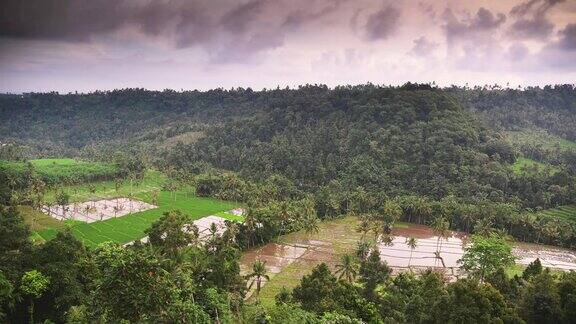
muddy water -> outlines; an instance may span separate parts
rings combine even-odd
[[[407,228],[395,228],[392,233],[394,237],[391,246],[385,245],[381,243],[378,246],[381,254],[381,258],[386,261],[389,266],[396,268],[421,267],[440,267],[455,268],[459,267],[458,260],[463,256],[463,247],[466,242],[466,236],[461,233],[453,232],[449,238],[438,238],[429,227],[418,225],[412,225]],[[411,254],[411,249],[406,243],[407,237],[413,237],[417,239],[417,245]],[[434,253],[438,250],[442,261]]]
[[[358,223],[357,219],[349,217],[345,219],[341,219],[322,223],[320,232],[313,235],[313,240],[301,233],[293,233],[282,237],[280,243],[271,243],[257,249],[244,253],[240,263],[243,274],[251,273],[251,264],[257,260],[265,261],[267,269],[272,281],[274,276],[293,263],[301,270],[300,276],[307,274],[314,266],[322,262],[327,263],[333,270],[341,255],[345,253],[353,254],[360,236],[355,230]],[[462,258],[467,241],[467,237],[464,233],[452,232],[450,237],[439,240],[430,227],[410,224],[408,228],[394,228],[393,233],[394,238],[391,247],[380,243],[378,246],[381,256],[394,271],[406,271],[410,268],[414,269],[437,268],[448,268],[453,275],[458,275],[458,269],[460,265],[457,261]],[[547,267],[565,270],[576,270],[576,252],[557,248],[531,244],[516,244],[513,250],[519,264],[528,264],[537,258],[541,260],[543,265]],[[410,259],[411,250],[406,243],[407,237],[415,237],[418,241]],[[436,250],[440,250],[440,255],[444,262],[437,258],[435,254]],[[253,289],[248,293],[248,297],[253,293]]]
[[[411,225],[407,228],[395,229],[393,231],[394,238],[392,246],[379,245],[379,249],[383,258],[390,266],[402,268],[408,267],[408,262],[410,259],[410,249],[405,242],[407,237],[415,237],[418,241],[417,248],[413,251],[412,258],[410,262],[410,267],[442,267],[442,263],[435,255],[439,243],[440,255],[442,257],[447,268],[455,268],[459,267],[458,260],[463,256],[465,243],[467,245],[467,235],[463,233],[455,232],[447,239],[438,240],[432,229],[426,226],[416,225]],[[569,250],[554,247],[524,243],[516,243],[513,249],[513,253],[516,258],[516,263],[526,265],[532,262],[538,257],[541,261],[543,266],[563,270],[576,270],[576,252]]]
[[[298,259],[307,251],[306,247],[291,245],[273,243],[269,243],[263,247],[244,253],[240,261],[241,274],[246,275],[250,273],[252,264],[257,261],[265,262],[267,273],[271,280],[275,274],[280,273],[284,268]],[[256,285],[250,279],[247,285],[253,287],[247,293],[245,299],[250,298],[255,291]],[[266,284],[266,279],[262,279],[262,286]]]
[[[259,260],[266,263],[266,268],[269,273],[277,273],[300,257],[306,252],[307,248],[298,246],[277,244],[278,243],[270,243],[262,247],[248,252],[243,255],[240,262],[243,271],[250,272],[250,267],[255,261]]]
[[[532,262],[537,258],[540,259],[543,266],[567,271],[568,270],[576,270],[576,252],[570,250],[527,243],[520,243],[515,246],[513,250],[514,255],[517,257],[516,263],[526,265]]]

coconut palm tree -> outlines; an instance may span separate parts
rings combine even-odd
[[[263,279],[269,280],[270,279],[268,275],[266,274],[267,270],[264,262],[257,260],[252,265],[252,272],[244,277],[248,280],[252,278],[254,278],[250,285],[249,285],[248,289],[251,289],[254,283],[256,283],[256,295],[258,296],[261,289],[262,278]]]
[[[365,241],[361,241],[357,243],[356,252],[356,256],[361,260],[366,260],[371,250],[373,245],[371,242]]]
[[[386,246],[393,246],[393,244],[394,236],[390,235],[392,234],[384,233],[381,237],[381,242]]]
[[[159,193],[158,189],[154,189],[151,194],[151,201],[153,205],[157,206],[158,204],[158,197]]]
[[[218,227],[215,222],[211,223],[209,228],[209,232],[211,239],[213,239],[217,236],[218,232]]]
[[[348,254],[344,254],[341,258],[340,263],[336,265],[336,269],[335,274],[339,275],[338,278],[339,279],[345,278],[350,284],[355,280],[357,273],[357,266],[353,257]]]
[[[449,232],[450,234],[449,227],[449,222],[443,217],[437,217],[432,224],[432,229],[433,227],[434,232],[437,236],[437,246],[436,252],[437,256],[439,256],[442,248],[442,242],[444,239],[449,237]]]
[[[475,223],[474,228],[474,233],[484,236],[488,236],[493,233],[492,223],[490,219],[480,219]]]
[[[233,221],[226,220],[225,222],[226,232],[230,241],[234,242],[236,237],[239,232],[239,225],[237,222]]]
[[[413,237],[410,237],[406,238],[406,243],[411,250],[410,251],[409,261],[408,264],[408,268],[410,268],[413,251],[416,249],[417,245],[417,239]]]
[[[308,237],[308,241],[310,241],[310,237],[312,233],[318,233],[319,231],[319,220],[316,214],[314,213],[312,214],[308,214],[303,220],[303,226],[306,233]]]
[[[356,229],[357,232],[361,233],[362,240],[364,240],[371,229],[371,225],[368,219],[364,217],[363,217],[360,223]]]

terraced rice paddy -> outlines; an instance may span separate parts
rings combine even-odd
[[[136,240],[145,236],[144,231],[149,227],[166,212],[173,210],[179,210],[189,215],[194,219],[219,213],[235,208],[238,204],[212,199],[202,198],[190,196],[187,192],[160,192],[158,196],[158,208],[151,209],[101,221],[97,221],[92,223],[76,222],[70,226],[73,234],[85,244],[90,247],[94,247],[101,243],[110,241],[122,244]],[[40,237],[45,240],[49,240],[56,236],[58,229],[50,228],[37,232]],[[141,193],[135,197],[150,204],[151,198],[150,193]],[[230,214],[230,219],[236,219],[237,216]],[[227,216],[226,212],[218,215]]]
[[[545,211],[540,212],[540,214],[550,217],[561,218],[567,220],[576,221],[576,205],[567,205],[565,206],[561,206],[556,208],[544,210]]]
[[[55,205],[51,206],[43,206],[42,211],[48,215],[59,220],[74,220],[89,223],[111,219],[112,218],[121,217],[125,215],[158,207],[141,201],[131,199],[118,197],[113,199],[108,199],[69,204],[64,206]]]
[[[359,222],[357,218],[347,217],[339,219],[322,222],[318,233],[310,235],[303,232],[291,233],[280,238],[277,242],[268,244],[245,253],[241,260],[241,269],[244,274],[249,272],[252,263],[257,260],[265,261],[271,280],[263,285],[259,298],[265,304],[272,304],[276,295],[281,291],[282,287],[293,288],[299,283],[302,276],[308,274],[317,265],[324,262],[333,270],[343,254],[354,254],[357,243],[362,236],[355,230]],[[454,232],[449,238],[439,241],[432,229],[426,226],[402,223],[393,229],[393,245],[378,244],[382,260],[386,261],[395,273],[402,271],[418,271],[431,267],[445,272],[449,279],[463,275],[459,270],[458,260],[462,257],[467,239],[466,235]],[[523,267],[539,257],[544,266],[561,270],[576,270],[576,253],[568,250],[532,244],[519,244],[514,247],[513,253],[518,259],[514,270],[522,271]],[[415,237],[418,242],[410,259],[410,249],[406,242],[406,237]],[[441,246],[440,251],[441,260],[434,256],[439,242]]]
[[[99,181],[106,179],[113,179],[120,171],[116,165],[112,164],[97,162],[92,162],[70,159],[37,159],[29,161],[45,183],[49,185],[54,185],[64,183],[77,183]],[[22,174],[26,168],[26,163],[22,162],[0,161],[0,169],[4,169],[10,174]]]

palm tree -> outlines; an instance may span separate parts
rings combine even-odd
[[[319,231],[319,220],[315,213],[311,214],[309,214],[303,219],[303,223],[304,229],[308,237],[308,241],[310,241],[310,237],[312,233],[318,233]]]
[[[359,241],[357,245],[356,251],[356,255],[359,259],[364,260],[366,260],[372,248],[373,244],[371,242],[363,241]]]
[[[257,260],[252,265],[252,273],[248,274],[245,278],[247,279],[254,278],[254,279],[249,286],[248,289],[251,289],[254,283],[256,283],[256,295],[258,296],[261,289],[262,278],[263,279],[269,280],[270,279],[268,275],[266,274],[267,270],[264,262]]]
[[[348,254],[344,254],[341,258],[340,263],[336,265],[336,269],[335,274],[339,274],[338,280],[344,278],[351,284],[355,279],[357,274],[357,265],[356,265],[353,257]]]
[[[384,233],[381,237],[381,242],[386,246],[393,246],[394,235],[393,237],[391,234]]]
[[[225,223],[226,230],[225,232],[230,240],[230,241],[234,242],[238,233],[239,233],[239,225],[237,222],[233,221],[226,220]]]
[[[356,229],[357,232],[361,233],[362,240],[364,240],[366,237],[371,228],[371,226],[369,221],[367,218],[363,217],[361,221],[361,222]]]
[[[488,236],[493,233],[492,223],[491,220],[487,219],[480,219],[475,223],[474,228],[474,233],[484,236]]]
[[[216,224],[214,222],[210,224],[209,231],[211,239],[214,239],[216,236],[218,232],[218,228]]]
[[[292,215],[291,205],[286,201],[280,202],[278,215],[280,220],[280,231],[281,233],[285,233],[289,231],[290,230],[286,227],[290,222]]]
[[[259,223],[257,219],[256,210],[254,207],[248,207],[245,214],[244,221],[244,225],[246,228],[247,233],[248,237],[248,248],[254,244],[253,239]]]
[[[154,189],[151,194],[151,201],[153,205],[157,206],[158,204],[158,197],[159,193],[158,189]]]
[[[408,264],[408,268],[410,268],[411,261],[413,253],[417,246],[417,239],[413,237],[410,237],[406,238],[406,243],[411,250],[410,251],[409,261]]]
[[[450,232],[449,231],[449,222],[443,217],[437,217],[432,224],[432,227],[434,231],[438,238],[437,241],[437,248],[436,255],[439,256],[441,251],[442,246],[442,242],[444,238],[448,238]]]

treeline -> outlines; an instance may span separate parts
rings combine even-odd
[[[517,130],[533,127],[544,129],[562,138],[576,140],[576,104],[574,99],[576,95],[576,88],[572,85],[562,85],[539,87],[531,87],[524,89],[497,89],[477,87],[473,89],[452,88],[447,90],[466,106],[480,113],[489,120],[491,124],[502,129]]]
[[[261,182],[247,181],[232,173],[208,173],[197,176],[194,180],[197,195],[241,202],[248,204],[247,223],[258,222],[260,227],[253,226],[245,229],[244,247],[269,241],[275,236],[302,229],[310,228],[314,221],[310,218],[328,219],[350,214],[360,216],[370,214],[392,217],[392,221],[403,221],[431,226],[439,218],[446,220],[452,230],[473,233],[486,233],[495,232],[512,236],[519,241],[548,244],[576,248],[576,222],[569,219],[554,218],[526,210],[517,202],[498,202],[485,198],[472,201],[454,196],[447,196],[440,199],[434,199],[424,196],[411,195],[389,196],[381,192],[373,193],[359,186],[351,190],[333,183],[312,194],[300,189],[288,179],[279,175],[272,176]],[[569,191],[564,191],[558,186],[553,195],[547,198],[561,204],[575,199],[573,184]],[[532,176],[543,175],[535,172]],[[392,210],[402,211],[397,213]]]
[[[34,170],[45,184],[49,186],[53,186],[61,184],[74,184],[110,180],[114,179],[121,176],[125,173],[118,165],[93,162],[88,162],[76,161],[68,165],[63,165],[55,163],[51,166],[49,161],[39,166],[35,166],[29,162],[17,162],[0,160],[0,173],[11,179],[20,179],[25,177],[25,174],[31,172],[30,169]]]
[[[35,163],[6,161],[0,160],[0,205],[22,204],[31,206],[38,209],[42,205],[45,193],[49,189],[58,189],[64,186],[69,185],[102,181],[140,181],[144,176],[146,169],[144,163],[135,156],[117,155],[114,163],[107,163],[75,161],[59,161],[52,164],[51,160],[40,160]]]

